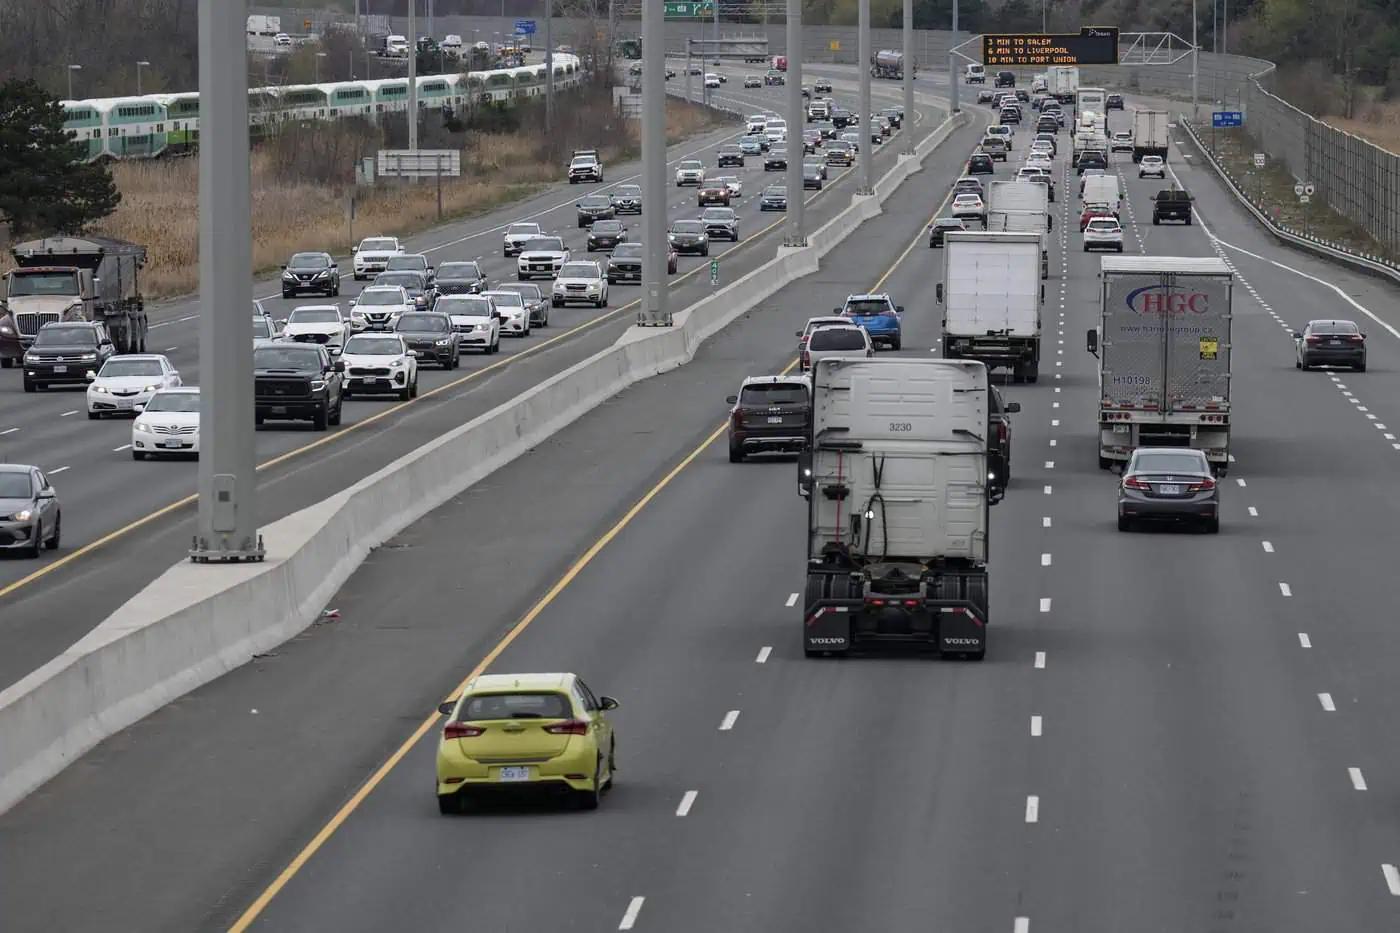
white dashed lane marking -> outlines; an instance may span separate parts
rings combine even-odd
[[[1286,582],[1279,582],[1278,585],[1280,592],[1283,597],[1292,597],[1291,587]]]
[[[629,930],[633,929],[646,897],[641,896],[636,896],[631,899],[618,928],[620,930]]]
[[[1045,669],[1047,659],[1047,655],[1045,651],[1036,651],[1034,658],[1034,669]]]
[[[1360,769],[1356,767],[1348,767],[1348,775],[1355,790],[1362,791],[1367,790],[1367,785]]]
[[[773,648],[770,646],[763,646],[759,651],[756,658],[756,663],[762,664],[767,662]]]
[[[719,727],[719,731],[731,731],[733,728],[740,714],[740,710],[730,710],[725,715]]]
[[[1336,710],[1335,704],[1330,693],[1318,693],[1317,696],[1322,707],[1325,711],[1332,712]]]
[[[791,607],[795,605],[799,597],[799,594],[794,592],[788,598],[785,603],[786,607]]]
[[[1301,647],[1306,649],[1312,647],[1309,634],[1301,631],[1298,635],[1298,639]]]
[[[1042,736],[1043,726],[1042,716],[1037,715],[1031,717],[1030,728],[1030,733],[1032,737],[1038,737]]]
[[[676,816],[681,817],[687,816],[691,809],[699,792],[695,790],[687,790],[676,810]]]

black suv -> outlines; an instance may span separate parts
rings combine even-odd
[[[475,294],[489,289],[488,279],[476,261],[455,261],[444,263],[438,268],[434,283],[436,292],[440,295],[465,294]]]
[[[743,151],[738,145],[723,145],[718,152],[718,166],[722,167],[730,166],[745,167],[745,157]]]
[[[1123,96],[1120,94],[1110,94],[1106,96],[1105,105],[1105,111],[1110,110],[1124,110],[1125,105]]]
[[[578,227],[583,228],[600,219],[612,219],[616,217],[616,209],[609,195],[591,195],[576,202]]]
[[[1075,162],[1076,174],[1082,176],[1086,169],[1099,169],[1107,171],[1108,165],[1106,156],[1101,150],[1084,150]]]
[[[409,349],[416,352],[419,363],[435,363],[445,369],[456,369],[460,361],[460,351],[449,316],[443,313],[427,312],[412,312],[399,317],[394,329],[404,340]]]
[[[997,73],[994,83],[994,87],[999,88],[1007,87],[1014,88],[1016,85],[1016,78],[1014,73],[1010,71],[1001,71]]]
[[[587,252],[600,251],[609,251],[615,248],[618,244],[627,240],[627,229],[620,220],[611,219],[597,221],[588,232],[586,247]]]
[[[287,420],[311,420],[318,431],[341,423],[344,362],[332,360],[328,351],[322,345],[267,341],[254,347],[253,358],[255,385],[255,424],[262,425],[266,419]]]
[[[982,174],[994,174],[994,168],[992,156],[983,152],[976,152],[969,159],[967,170],[969,175]]]
[[[321,252],[295,253],[282,268],[281,294],[284,300],[305,292],[319,293],[328,297],[338,296],[340,292],[340,275],[337,264],[328,253]]]
[[[726,401],[732,406],[728,424],[729,456],[730,462],[742,462],[749,453],[776,451],[801,451],[811,428],[812,406],[807,380],[800,376],[761,376],[745,378],[738,396],[729,396]]]
[[[1011,476],[1011,456],[1012,426],[1009,415],[1021,411],[1019,402],[1005,402],[996,385],[990,385],[989,392],[988,470],[992,490],[1004,492]]]
[[[45,386],[68,384],[85,384],[116,351],[103,322],[51,322],[41,326],[34,342],[22,357],[24,392],[33,392]]]

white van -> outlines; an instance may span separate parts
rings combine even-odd
[[[965,76],[965,82],[970,84],[974,83],[981,84],[985,84],[985,70],[984,65],[977,63],[971,63],[966,65]]]
[[[1085,177],[1082,195],[1083,203],[1105,203],[1111,205],[1115,210],[1120,209],[1123,196],[1119,176],[1106,173],[1102,175],[1094,175]]]

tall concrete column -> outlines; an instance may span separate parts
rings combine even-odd
[[[915,116],[914,89],[913,83],[915,66],[913,20],[913,0],[903,0],[903,94],[904,118],[901,128],[904,144],[903,153],[912,155],[915,151],[915,146],[913,129]]]
[[[859,83],[858,122],[859,148],[859,182],[858,193],[868,194],[873,192],[872,168],[873,144],[871,140],[871,61],[872,55],[870,30],[871,20],[870,0],[858,0],[858,64]]]
[[[1197,15],[1196,0],[1192,1],[1192,72],[1191,76],[1192,86],[1192,112],[1191,117],[1193,122],[1198,120],[1198,81],[1199,47],[1197,33]]]
[[[666,177],[664,6],[660,0],[644,0],[642,7],[643,70],[642,154],[643,168],[643,202],[642,235],[644,243],[642,310],[639,314],[639,323],[668,325],[670,321],[667,290],[667,260],[668,250],[666,214],[667,198]],[[687,99],[689,99],[689,55],[687,51]]]
[[[545,5],[544,18],[545,33],[546,101],[546,134],[552,131],[554,120],[554,82],[552,24],[554,5],[553,0],[544,0]]]
[[[948,64],[950,95],[950,113],[959,113],[959,77],[957,73],[956,58],[950,51],[948,58]],[[959,0],[953,0],[950,48],[955,48],[959,43]]]
[[[805,112],[802,95],[802,68],[803,48],[801,38],[801,0],[786,0],[787,91],[788,161],[786,175],[787,195],[787,224],[785,246],[805,246],[803,163],[803,133],[806,127]]]
[[[201,121],[199,204],[200,281],[199,347],[201,395],[201,450],[198,467],[198,515],[191,556],[196,561],[261,560],[262,546],[257,526],[253,396],[250,161],[247,92],[246,40],[247,0],[223,0],[199,6],[198,42]]]
[[[416,11],[418,0],[409,0],[408,9],[408,39],[409,47],[408,78],[408,150],[418,151],[418,111],[417,72],[416,60],[417,58]]]

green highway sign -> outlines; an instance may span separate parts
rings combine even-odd
[[[664,0],[664,16],[677,18],[712,17],[714,13],[714,3],[710,0]]]

